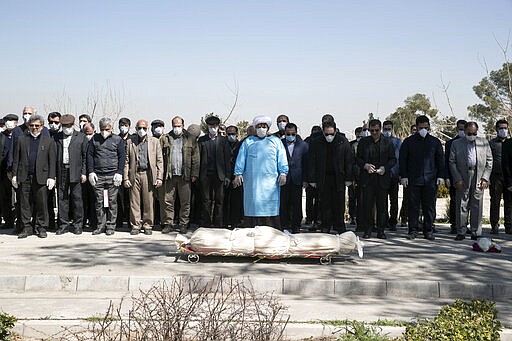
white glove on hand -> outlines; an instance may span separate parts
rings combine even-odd
[[[350,181],[345,181],[345,186],[348,187],[352,185],[352,182]]]
[[[317,187],[317,183],[309,183],[309,186],[313,187],[311,188],[316,188]]]
[[[48,181],[47,182],[46,184],[48,188],[48,190],[52,191],[51,190],[55,187],[55,180],[50,178],[46,180]]]
[[[158,179],[157,179],[154,185],[156,187],[154,188],[158,188],[161,187],[163,183],[162,180]]]
[[[125,180],[123,183],[123,186],[126,188],[131,188],[132,186],[131,182],[129,180]]]
[[[17,177],[15,176],[13,176],[11,182],[13,187],[16,189],[18,188]]]
[[[369,173],[373,173],[375,172],[375,168],[374,165],[367,163],[364,165],[364,169]]]
[[[98,175],[97,177],[96,173],[90,173],[88,177],[89,182],[93,188],[96,184],[98,180]]]
[[[113,180],[114,186],[119,187],[121,185],[122,181],[122,175],[117,173],[113,176]]]
[[[402,178],[400,181],[400,182],[405,189],[408,185],[408,178]]]
[[[379,175],[384,175],[385,171],[385,170],[384,166],[380,166],[382,167],[378,167],[380,168],[376,170],[375,173],[377,173]]]
[[[451,184],[450,179],[445,179],[445,187],[450,188],[451,186]]]
[[[278,178],[278,181],[280,186],[284,186],[286,183],[286,174],[280,174]]]
[[[242,185],[243,181],[243,179],[242,175],[236,175],[233,181],[233,188],[236,188]]]
[[[444,179],[440,178],[437,178],[437,179],[436,183],[438,187],[443,185],[444,183]]]

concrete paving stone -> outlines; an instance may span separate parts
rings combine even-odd
[[[12,275],[14,276],[0,276],[0,293],[1,291],[12,292],[23,291],[25,290],[25,286],[26,276],[21,275],[19,276]]]
[[[85,275],[78,276],[77,291],[129,291],[129,276],[107,276]]]
[[[441,298],[465,298],[488,299],[493,299],[493,289],[491,283],[480,283],[458,282],[447,282],[441,281],[439,284],[439,293]]]
[[[374,296],[386,296],[386,281],[380,280],[363,280],[335,279],[335,295],[351,296],[355,295]]]
[[[428,298],[439,298],[439,282],[435,281],[411,280],[402,280],[398,281],[387,281],[387,296],[396,297],[405,297]]]
[[[242,280],[245,285],[249,288],[251,288],[258,292],[266,292],[278,294],[282,294],[283,290],[283,279],[279,278],[261,278],[247,277],[237,278]]]
[[[129,291],[148,290],[155,286],[160,286],[165,285],[169,286],[171,282],[171,278],[167,277],[168,278],[162,277],[145,277],[131,276],[129,279]]]
[[[334,280],[308,279],[292,279],[285,278],[283,281],[283,294],[296,294],[311,295],[309,294],[318,295],[331,295],[335,293],[335,289]]]
[[[507,298],[512,298],[512,284],[502,283],[492,283],[492,285],[493,299],[497,300]]]
[[[72,275],[66,276],[64,275],[60,276],[54,275],[27,275],[25,285],[25,291],[76,291],[77,285],[77,275]]]

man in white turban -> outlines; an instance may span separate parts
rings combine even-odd
[[[283,142],[277,137],[267,135],[272,122],[269,116],[256,116],[253,120],[252,125],[255,130],[255,136],[249,136],[242,143],[235,165],[233,187],[244,185],[244,225],[248,227],[263,225],[280,228],[279,216],[280,200],[280,186],[285,185],[288,172],[288,164]]]

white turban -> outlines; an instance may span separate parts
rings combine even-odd
[[[263,123],[267,124],[270,129],[272,123],[272,119],[268,116],[263,115],[259,115],[259,116],[254,117],[252,124],[254,126],[259,125],[257,124]]]

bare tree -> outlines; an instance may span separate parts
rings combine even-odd
[[[230,87],[226,85],[226,86],[233,95],[234,96],[233,101],[233,102],[228,113],[223,121],[223,123],[226,123],[230,118],[234,111],[237,106],[239,97],[239,85],[235,78],[234,80],[234,84],[233,88]]]
[[[441,72],[440,76],[441,84],[441,88],[446,98],[450,111],[452,116],[455,116],[453,109],[448,92],[448,89],[451,83],[452,82],[448,82],[448,84],[444,84],[446,83],[444,82],[442,72]]]

